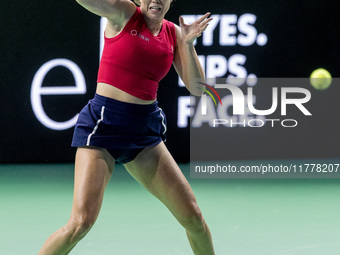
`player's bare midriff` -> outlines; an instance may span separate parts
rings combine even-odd
[[[104,83],[98,83],[96,93],[100,95],[120,101],[129,103],[140,104],[144,105],[151,104],[156,101],[156,99],[152,100],[144,100],[131,95],[111,85]]]

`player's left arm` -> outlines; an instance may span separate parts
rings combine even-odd
[[[205,76],[204,71],[200,63],[193,43],[204,31],[208,25],[212,18],[208,18],[211,13],[207,13],[196,21],[190,25],[185,24],[182,17],[179,18],[180,26],[175,25],[176,31],[177,44],[174,57],[173,64],[176,71],[183,81],[190,93],[197,96],[201,95],[203,91],[197,87],[204,88],[204,86],[196,82],[205,82]]]

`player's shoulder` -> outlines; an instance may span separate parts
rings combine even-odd
[[[177,43],[182,41],[182,37],[181,30],[180,26],[174,23],[173,22],[176,36],[176,39]]]
[[[131,1],[127,0],[120,0],[122,1],[118,1],[115,6],[116,11],[115,12],[116,15],[113,15],[110,20],[110,17],[109,20],[113,23],[118,22],[124,20],[129,20],[135,13],[137,8],[135,4]]]
[[[133,16],[137,14],[137,8],[135,4],[133,2],[129,1],[122,1],[120,2],[122,3],[115,7],[118,15],[112,15],[109,17],[107,17],[108,21],[108,25],[106,31],[109,37],[113,37],[114,36],[122,30]]]

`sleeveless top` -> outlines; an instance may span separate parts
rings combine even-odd
[[[164,19],[160,33],[156,36],[152,35],[146,25],[146,23],[139,7],[137,7],[135,12],[121,32],[116,36],[112,38],[108,38],[104,35],[105,40],[103,52],[99,68],[97,82],[106,83],[113,86],[138,98],[145,100],[154,100],[157,96],[157,92],[160,80],[165,77],[171,67],[174,55],[174,50],[176,46],[176,34],[174,24]]]

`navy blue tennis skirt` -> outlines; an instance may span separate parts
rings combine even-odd
[[[165,115],[161,108],[159,108],[157,102],[147,105],[142,105],[122,102],[96,94],[82,110],[79,115],[75,128],[72,143],[72,147],[76,147],[93,146],[107,149],[110,154],[115,158],[116,162],[124,164],[134,159],[140,151],[147,147],[156,145],[162,141],[166,140],[166,132],[167,128]]]

